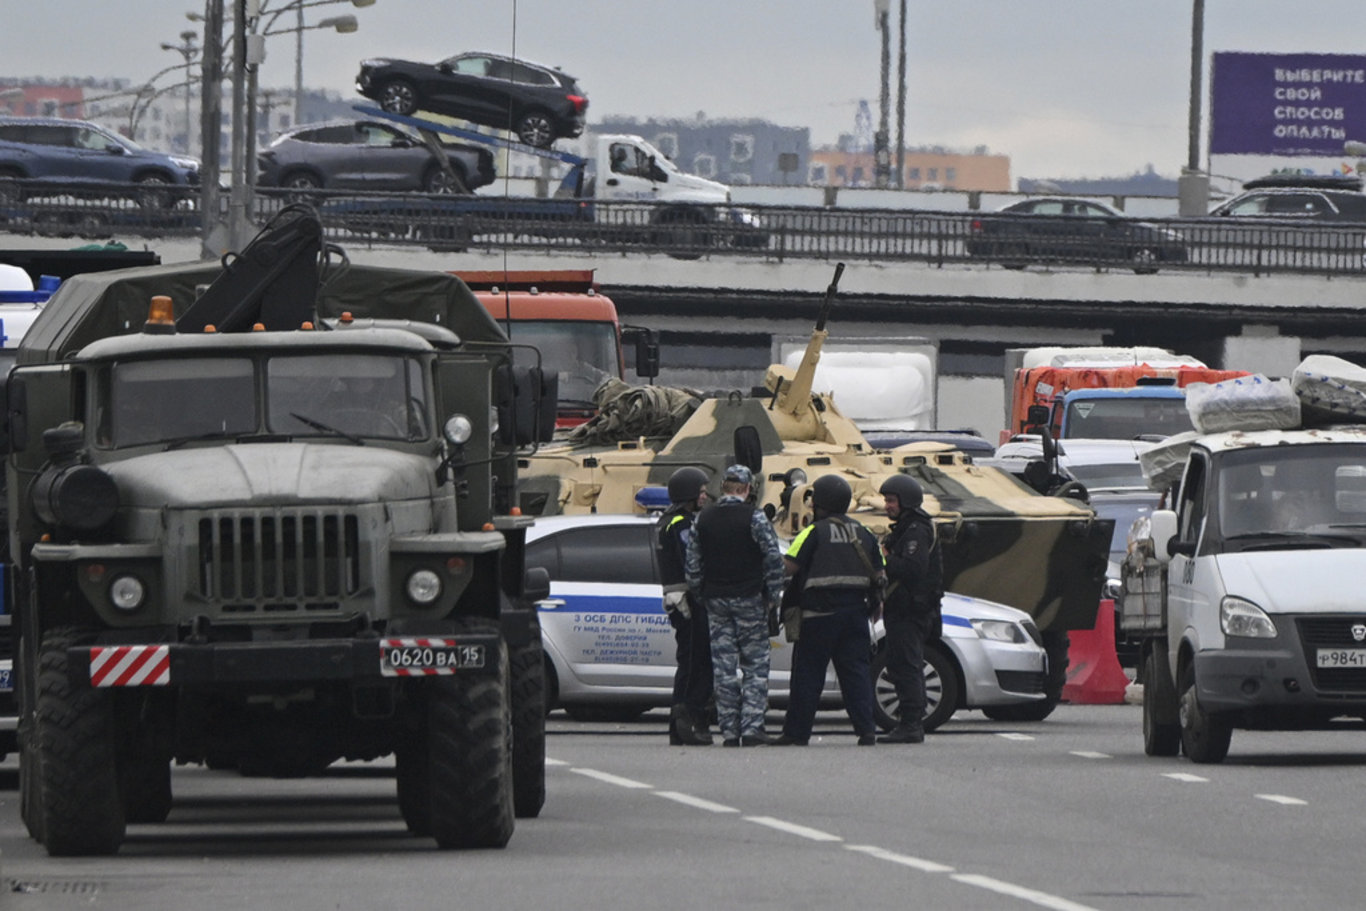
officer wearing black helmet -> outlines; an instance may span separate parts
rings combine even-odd
[[[710,636],[706,608],[701,598],[690,597],[685,574],[685,556],[688,539],[692,536],[694,516],[709,500],[706,473],[695,467],[684,467],[675,471],[667,483],[671,505],[657,523],[657,544],[666,611],[675,634],[677,667],[674,678],[670,724],[670,743],[674,745],[709,745],[714,742],[707,721],[713,692]]]
[[[924,676],[924,646],[927,639],[938,636],[941,622],[940,605],[942,594],[942,561],[932,521],[922,507],[923,491],[914,478],[896,473],[879,487],[887,514],[893,521],[891,531],[883,542],[887,579],[883,616],[886,631],[887,669],[899,699],[899,722],[893,730],[878,740],[882,743],[920,743],[924,741],[923,719],[926,708]]]
[[[870,671],[870,614],[877,607],[872,597],[881,574],[882,560],[877,539],[866,527],[846,516],[852,495],[851,487],[841,476],[830,474],[819,477],[811,486],[811,502],[816,521],[799,532],[784,557],[791,584],[799,587],[797,598],[801,608],[800,631],[794,648],[789,699],[782,734],[773,745],[807,745],[829,665],[833,662],[847,712],[860,745],[869,746],[876,744],[873,689]]]

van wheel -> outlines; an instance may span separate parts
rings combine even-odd
[[[1164,756],[1169,757],[1178,755],[1181,745],[1181,729],[1176,694],[1170,679],[1166,654],[1158,643],[1145,655],[1142,670],[1144,696],[1142,722],[1145,754],[1149,756]]]
[[[1200,764],[1218,764],[1226,758],[1230,746],[1232,729],[1229,723],[1216,714],[1207,712],[1200,706],[1196,690],[1193,662],[1187,662],[1181,671],[1179,713],[1182,750],[1191,761]]]
[[[939,646],[926,643],[924,673],[925,677],[926,709],[922,724],[925,731],[932,731],[943,725],[958,708],[961,690],[955,666]],[[887,672],[887,653],[884,647],[873,657],[870,669],[874,684],[874,719],[880,729],[889,731],[899,724],[899,700],[893,683]]]

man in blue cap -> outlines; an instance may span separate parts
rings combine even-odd
[[[723,475],[720,500],[700,513],[686,547],[685,572],[690,591],[705,602],[709,624],[717,718],[725,746],[753,746],[771,743],[764,729],[770,656],[767,610],[780,604],[785,569],[780,544],[767,516],[749,501],[753,486],[753,473],[744,465],[730,465]]]

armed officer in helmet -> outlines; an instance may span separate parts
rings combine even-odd
[[[811,485],[811,503],[816,520],[797,535],[784,557],[787,571],[794,576],[788,584],[797,586],[801,617],[792,663],[790,699],[781,736],[774,741],[774,745],[804,745],[808,744],[829,664],[833,661],[847,713],[862,747],[876,744],[873,689],[870,671],[870,614],[875,608],[876,589],[882,572],[882,557],[876,537],[869,530],[846,515],[853,494],[849,484],[839,475],[822,475]]]
[[[657,544],[666,611],[675,635],[677,668],[674,678],[670,724],[670,743],[674,745],[709,745],[714,742],[707,721],[713,690],[711,651],[707,610],[702,600],[691,596],[685,576],[685,560],[687,543],[694,533],[693,525],[698,512],[709,500],[706,473],[697,467],[684,467],[675,471],[668,481],[668,493],[671,505],[657,523]]]
[[[924,672],[924,642],[941,634],[942,560],[932,520],[922,508],[923,491],[915,479],[899,473],[887,479],[880,488],[886,511],[893,524],[883,544],[888,582],[884,602],[888,674],[895,687],[899,703],[899,722],[893,730],[878,740],[882,743],[909,744],[924,742],[923,719],[926,707]]]
[[[750,501],[754,475],[745,465],[728,466],[723,477],[720,500],[700,513],[686,547],[685,572],[690,591],[705,603],[709,623],[717,716],[725,747],[766,745],[772,741],[764,731],[771,645],[768,638],[767,607],[777,608],[782,594],[783,564],[780,544],[766,515]]]

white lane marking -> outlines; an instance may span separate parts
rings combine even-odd
[[[958,882],[975,886],[1029,902],[1056,911],[1097,911],[1093,907],[1081,904],[1047,893],[1021,887],[987,876],[975,874],[952,874],[950,878]]]
[[[1111,754],[1095,751],[1086,751],[1070,751],[1071,754],[1086,759],[1106,759],[1113,758]]]
[[[1167,777],[1174,780],[1182,782],[1192,783],[1209,782],[1208,778],[1188,773],[1162,773],[1164,777]]]
[[[715,813],[739,813],[738,809],[679,792],[673,791],[654,791],[654,795],[667,799],[672,800],[685,805]]]
[[[629,789],[653,789],[652,785],[588,768],[572,768],[571,771],[606,783]]]
[[[546,766],[566,766],[570,764],[565,761],[546,757],[545,762]]]
[[[1015,741],[1033,741],[1035,736],[1014,732],[1002,732],[995,735],[1004,739]]]
[[[878,859],[887,861],[916,869],[927,873],[953,872],[955,868],[950,866],[931,861],[895,853],[880,847],[869,845],[844,845],[847,850],[862,853]]]
[[[1307,801],[1297,798],[1285,795],[1269,794],[1255,794],[1257,798],[1284,805],[1291,805],[1296,806],[1303,805],[1307,805]]]
[[[842,837],[816,829],[765,816],[745,816],[743,820],[771,828],[783,832],[816,841],[831,842],[843,841]]]

